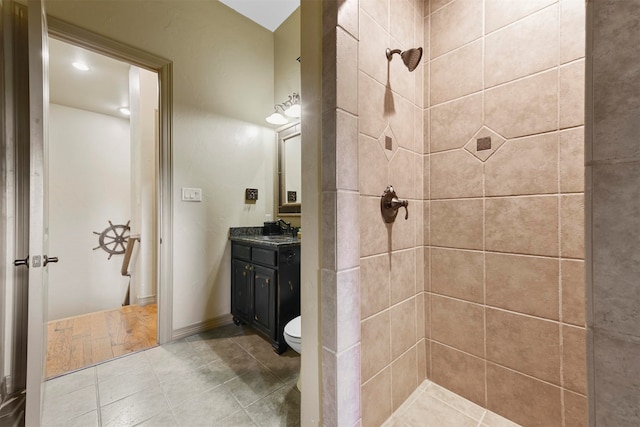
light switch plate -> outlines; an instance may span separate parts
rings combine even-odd
[[[202,200],[202,189],[200,188],[182,188],[182,201],[193,202],[201,202]]]

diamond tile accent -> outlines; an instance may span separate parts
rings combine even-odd
[[[397,150],[398,146],[397,140],[391,127],[388,125],[384,131],[378,139],[378,141],[388,160],[392,160],[391,159]]]
[[[484,125],[471,139],[463,148],[480,160],[484,162],[496,152],[498,148],[504,144],[505,138]],[[490,146],[491,148],[478,151],[478,139],[490,138]]]

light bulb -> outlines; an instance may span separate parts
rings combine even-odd
[[[130,110],[126,107],[121,107],[117,110],[124,115],[128,116],[132,115],[131,114]]]
[[[298,104],[294,104],[290,106],[285,110],[285,114],[290,117],[300,118],[301,114],[301,106]]]
[[[273,124],[279,125],[287,123],[287,119],[279,113],[275,112],[266,118],[266,122]]]
[[[85,64],[81,62],[73,62],[72,65],[75,68],[81,71],[86,71],[90,70],[90,67],[89,67]]]

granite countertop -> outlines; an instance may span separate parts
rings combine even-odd
[[[263,235],[263,227],[231,227],[229,234],[229,240],[237,242],[245,243],[250,245],[267,247],[277,249],[282,247],[299,246],[300,244],[300,239],[287,235]]]

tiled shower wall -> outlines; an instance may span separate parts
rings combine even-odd
[[[424,172],[423,72],[425,56],[416,71],[409,72],[398,54],[389,63],[384,55],[387,48],[403,50],[424,45],[424,4],[422,0],[361,0],[359,4],[358,82],[357,87],[359,130],[358,134],[360,246],[361,389],[362,426],[378,426],[396,410],[426,377],[425,304],[424,281]],[[388,184],[393,186],[399,198],[409,200],[407,220],[404,209],[400,209],[393,225],[383,223],[380,208],[380,198]]]
[[[430,277],[426,286],[425,301],[428,371],[431,380],[522,425],[586,425],[585,321],[584,312],[584,62],[584,0],[452,0],[432,0],[426,5],[425,31],[428,62],[424,66],[426,140],[424,206],[425,236],[425,277]]]

